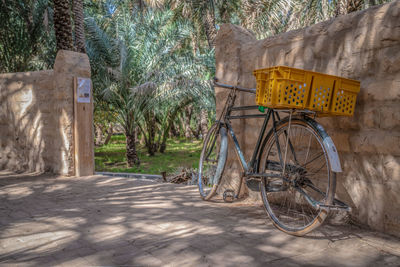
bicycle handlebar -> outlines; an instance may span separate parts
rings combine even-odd
[[[219,83],[217,78],[215,76],[214,79],[214,85],[219,87],[226,88],[232,90],[237,89],[235,90],[246,92],[255,94],[256,93],[256,89],[252,88],[247,88],[236,86],[229,85],[225,84]]]

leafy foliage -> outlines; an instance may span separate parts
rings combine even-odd
[[[31,70],[35,70],[51,68],[55,58],[55,45],[54,34],[52,28],[52,17],[53,13],[48,0],[27,0],[25,1],[0,1],[0,20],[1,24],[0,31],[0,72],[15,72]]]
[[[168,134],[165,130],[171,122],[171,114],[188,104],[197,101],[209,106],[213,106],[209,99],[212,93],[207,77],[210,76],[205,59],[209,59],[210,54],[193,54],[190,48],[190,26],[182,20],[173,20],[173,13],[169,11],[159,11],[149,10],[142,14],[126,12],[125,6],[121,5],[114,13],[112,19],[99,20],[92,17],[87,19],[87,52],[93,64],[93,81],[97,90],[101,88],[95,95],[98,102],[106,102],[115,112],[117,121],[124,129],[126,135],[132,135],[138,126],[143,134],[150,154],[154,154],[158,147],[156,140],[164,140]]]

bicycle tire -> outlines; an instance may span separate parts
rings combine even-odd
[[[221,180],[221,177],[225,167],[227,157],[228,145],[228,141],[226,128],[221,125],[221,123],[217,122],[210,129],[204,140],[202,151],[200,156],[198,178],[198,187],[200,195],[203,200],[210,200],[216,193]]]
[[[314,127],[318,124],[314,121],[312,123],[302,118],[294,117],[291,122],[290,136],[288,144],[284,143],[288,132],[289,124],[289,120],[285,119],[277,123],[276,127],[277,137],[272,130],[268,133],[260,149],[259,158],[257,169],[262,172],[271,171],[281,175],[280,178],[262,178],[260,185],[261,197],[266,211],[276,228],[286,233],[297,236],[303,236],[319,226],[326,220],[329,210],[322,208],[316,208],[308,202],[305,196],[297,189],[300,188],[308,195],[313,197],[314,199],[327,205],[331,205],[334,198],[336,183],[336,173],[331,171],[329,159],[327,152],[323,144],[323,140],[322,136],[327,136],[325,132],[321,132],[322,127]],[[279,156],[277,143],[281,147],[288,147],[288,158],[285,169],[287,169],[285,179],[282,178],[283,169],[283,165],[277,166],[276,161]],[[303,147],[308,147],[304,162],[301,157],[304,155]],[[308,140],[302,138],[300,132],[308,133]],[[317,156],[323,164],[321,168],[316,160]],[[315,154],[308,159],[310,151]]]

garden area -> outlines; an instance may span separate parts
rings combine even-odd
[[[114,135],[111,139],[110,143],[102,146],[95,149],[95,161],[96,171],[103,172],[125,172],[151,174],[159,174],[163,172],[170,174],[178,171],[182,168],[192,169],[197,169],[201,150],[202,140],[187,140],[184,138],[167,140],[167,150],[163,153],[157,153],[153,156],[149,157],[144,146],[139,145],[137,151],[141,162],[140,166],[127,167],[126,150],[126,139],[124,135]]]

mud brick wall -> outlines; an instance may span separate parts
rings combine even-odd
[[[222,25],[216,40],[216,75],[222,83],[235,84],[245,87],[255,88],[257,82],[251,72],[255,69],[281,65],[310,70],[355,79],[361,81],[361,90],[358,96],[354,117],[334,117],[317,119],[332,137],[339,151],[343,172],[337,176],[337,196],[351,205],[353,209],[351,215],[353,219],[374,229],[400,236],[400,1],[395,1],[387,4],[333,19],[302,29],[278,35],[262,40],[257,40],[252,33],[240,27],[229,24]],[[234,121],[234,128],[247,158],[251,157],[262,121],[251,119]],[[241,170],[231,143],[222,188],[234,187],[238,182]],[[216,88],[217,104],[217,114],[222,109],[227,93],[226,89]],[[255,105],[254,95],[241,93],[236,103],[244,105]],[[249,191],[249,200],[258,201],[258,193]]]
[[[68,51],[61,51],[57,55],[54,70],[32,72],[0,74],[0,170],[6,169],[18,172],[41,172],[46,171],[66,175],[74,175],[73,116],[73,76],[90,77],[90,65],[87,55]]]
[[[50,140],[54,139],[54,131],[46,131],[42,128],[56,124],[52,116],[53,104],[51,100],[53,99],[53,70],[50,71],[43,71],[19,73],[0,74],[0,141],[0,168],[13,170],[18,172],[27,170],[32,171],[40,171],[46,168],[45,161],[52,161],[52,153],[48,150]],[[37,103],[46,103],[44,106]]]

